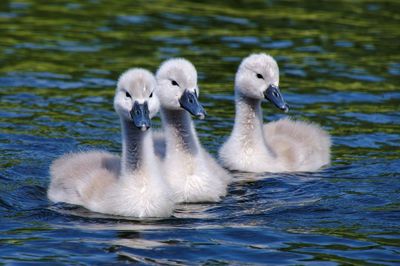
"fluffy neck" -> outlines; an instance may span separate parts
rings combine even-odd
[[[131,121],[121,119],[122,133],[122,152],[121,169],[123,175],[127,175],[143,170],[146,166],[152,159],[153,146],[151,134],[150,130],[142,131],[136,127],[134,125]]]
[[[167,155],[179,153],[184,153],[188,154],[193,155],[197,154],[199,150],[199,143],[194,127],[193,122],[188,112],[183,110],[173,110],[162,108],[161,111],[163,121],[163,125],[166,138],[166,143]]]
[[[238,92],[235,92],[236,111],[235,120],[232,136],[239,141],[244,149],[250,152],[256,150],[261,151],[266,154],[272,156],[272,152],[268,147],[266,143],[263,128],[263,122],[261,104],[261,100],[249,98]]]

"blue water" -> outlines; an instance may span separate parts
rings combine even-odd
[[[400,265],[400,60],[398,2],[334,1],[327,3],[287,1],[243,2],[232,1],[171,3],[167,1],[151,2],[60,1],[56,3],[30,0],[18,2],[5,0],[0,5],[0,166],[0,264],[21,264],[28,262],[71,264],[101,264],[124,263],[183,265],[191,264],[370,265]],[[164,59],[177,56],[185,57],[194,63],[199,73],[200,98],[210,116],[205,120],[195,122],[202,144],[214,155],[232,128],[234,114],[233,77],[241,58],[255,51],[269,52],[277,59],[281,73],[280,85],[285,98],[291,107],[289,115],[296,119],[316,122],[333,135],[332,165],[316,173],[265,174],[232,173],[236,180],[229,188],[229,194],[218,204],[181,204],[169,219],[138,219],[97,214],[80,207],[63,204],[53,204],[45,197],[49,179],[48,168],[52,160],[67,152],[99,148],[119,154],[121,145],[119,123],[112,106],[115,82],[120,73],[129,67],[142,66],[154,71]],[[286,116],[265,102],[264,106],[264,121],[274,120]],[[161,127],[158,118],[154,127]]]

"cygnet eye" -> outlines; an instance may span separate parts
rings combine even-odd
[[[257,78],[262,79],[264,79],[262,75],[258,73],[256,74]]]
[[[150,93],[149,98],[152,98],[153,96],[153,92],[151,92],[151,95]]]
[[[127,92],[126,93],[126,97],[128,98],[132,98],[130,94]]]
[[[178,83],[174,80],[172,80],[171,83],[173,86],[179,86]]]

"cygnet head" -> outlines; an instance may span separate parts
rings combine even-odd
[[[150,126],[150,119],[155,116],[159,109],[159,101],[154,92],[156,85],[156,81],[154,75],[150,72],[144,69],[138,68],[132,68],[123,73],[119,78],[114,99],[114,107],[116,111],[122,119],[133,122],[135,126],[143,131],[147,130]]]
[[[235,88],[236,92],[243,96],[254,99],[266,99],[273,103],[278,108],[286,112],[288,111],[288,106],[285,102],[279,90],[279,69],[275,60],[269,55],[262,53],[258,54],[252,54],[242,60],[235,77]]]
[[[162,63],[156,74],[157,84],[157,94],[160,100],[161,107],[166,109],[175,110],[180,110],[184,109],[193,115],[203,119],[206,114],[204,109],[198,100],[199,90],[197,83],[197,72],[192,63],[185,59],[179,58],[170,59]]]

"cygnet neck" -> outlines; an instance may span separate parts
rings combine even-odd
[[[121,166],[122,174],[128,175],[142,170],[145,168],[147,161],[152,160],[153,143],[152,142],[151,131],[149,130],[143,131],[135,126],[132,121],[129,121],[121,118],[122,136],[122,155]]]
[[[265,149],[265,153],[272,155],[270,150],[267,145],[264,134],[263,129],[263,120],[261,104],[261,100],[248,97],[237,91],[235,93],[235,106],[236,110],[234,127],[233,130],[232,135],[237,139],[244,145],[248,147],[250,146],[256,149],[260,150]]]
[[[181,153],[185,153],[193,155],[197,153],[199,149],[199,143],[194,127],[193,122],[188,112],[184,110],[173,110],[165,108],[161,108],[161,113],[163,121],[163,125],[166,138],[166,144],[167,154]]]

